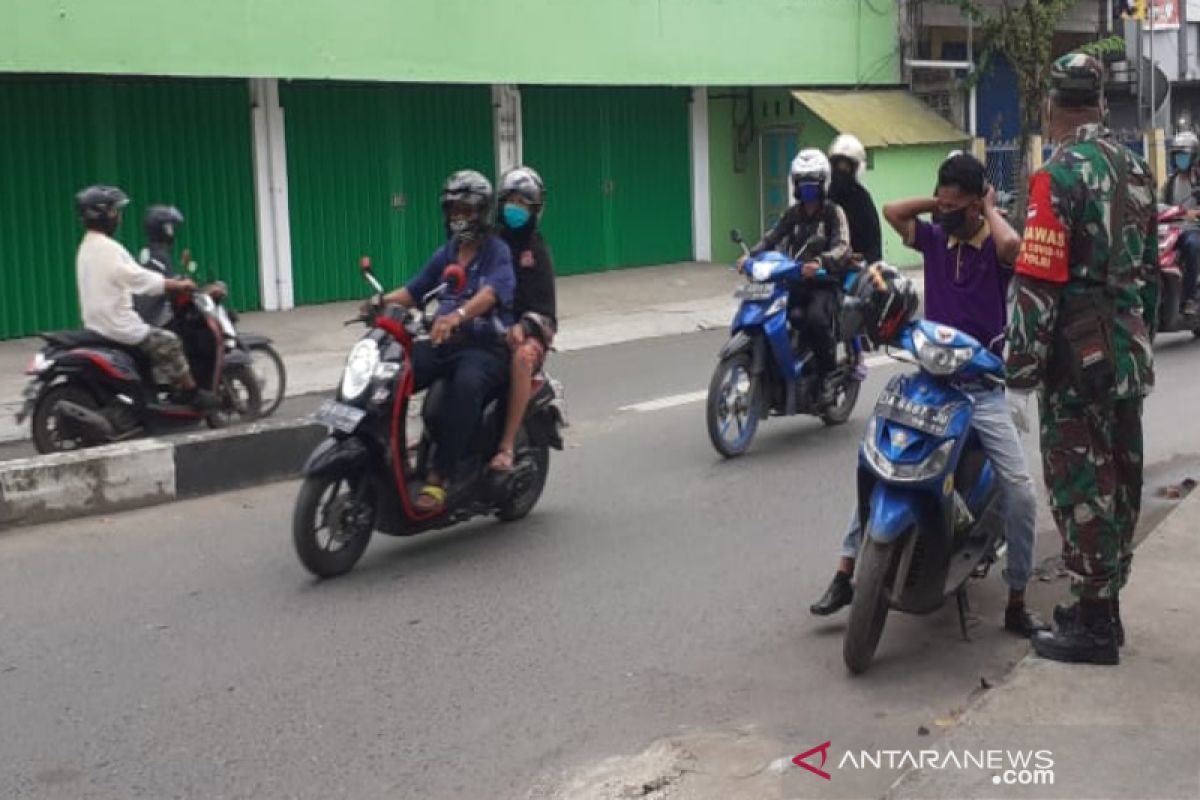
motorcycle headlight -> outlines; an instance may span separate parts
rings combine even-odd
[[[341,395],[344,400],[354,400],[361,396],[366,390],[379,363],[379,351],[377,343],[372,339],[363,339],[358,342],[351,351],[345,366],[341,386]]]
[[[917,357],[922,367],[931,374],[942,376],[953,374],[970,362],[973,356],[973,347],[951,347],[939,345],[930,340],[919,327],[913,330],[912,338]]]
[[[878,428],[878,417],[871,417],[864,443],[863,450],[869,464],[885,480],[896,482],[923,482],[939,476],[945,469],[953,452],[956,440],[951,439],[944,442],[922,461],[909,464],[892,462],[885,454],[880,451],[876,443],[876,436]]]
[[[757,261],[752,264],[751,276],[754,281],[761,282],[765,282],[770,280],[774,272],[774,263],[767,261]]]

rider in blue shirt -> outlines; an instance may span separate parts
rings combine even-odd
[[[412,353],[415,389],[422,390],[440,378],[449,381],[435,421],[436,447],[432,465],[417,502],[419,511],[438,511],[445,505],[447,481],[452,480],[457,466],[477,432],[485,403],[503,387],[508,375],[509,355],[503,335],[511,320],[515,279],[509,247],[491,232],[489,220],[494,194],[490,182],[477,171],[463,170],[449,176],[440,198],[451,238],[435,252],[421,272],[404,287],[385,296],[383,302],[412,307],[441,282],[445,267],[458,264],[466,272],[466,285],[459,291],[442,294],[429,341],[418,342]]]

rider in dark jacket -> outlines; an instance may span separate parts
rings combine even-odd
[[[175,268],[173,251],[177,229],[185,220],[178,208],[156,204],[148,209],[144,221],[147,246],[139,255],[139,264],[170,279],[178,278]],[[167,297],[161,294],[156,296],[139,295],[134,297],[134,306],[137,313],[150,325],[163,328],[172,320],[172,311]]]
[[[802,284],[792,287],[790,304],[801,312],[797,328],[812,348],[818,377],[816,401],[823,406],[833,402],[833,392],[824,379],[836,368],[834,322],[838,309],[841,284],[848,266],[851,233],[845,212],[828,197],[831,170],[828,159],[819,149],[811,148],[801,151],[792,162],[790,173],[795,203],[751,251],[754,256],[770,250],[779,251],[794,259],[804,258]],[[816,235],[827,240],[824,249],[818,253],[805,253],[805,246]],[[823,277],[817,273],[822,269],[826,270]]]

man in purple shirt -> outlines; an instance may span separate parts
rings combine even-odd
[[[947,159],[939,169],[936,197],[904,200],[885,205],[882,212],[890,225],[902,236],[906,245],[922,253],[924,265],[924,310],[926,319],[962,330],[1001,355],[1004,347],[1007,287],[1022,240],[995,207],[995,191],[987,185],[984,166],[971,155],[957,154]],[[1001,481],[1008,563],[1003,576],[1010,589],[1003,628],[1024,638],[1048,627],[1024,606],[1024,591],[1032,573],[1036,500],[1023,449],[1002,387],[981,383],[961,387],[975,398],[973,425]],[[845,537],[837,573],[824,596],[809,608],[814,615],[828,615],[848,604],[853,598],[851,579],[862,536],[856,509]],[[927,212],[933,216],[933,225],[918,218]]]

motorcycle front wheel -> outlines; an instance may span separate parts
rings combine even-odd
[[[872,662],[890,609],[891,591],[904,543],[909,535],[915,535],[915,531],[911,531],[892,542],[884,544],[871,540],[866,529],[863,533],[866,540],[855,568],[854,592],[843,647],[844,661],[851,674],[859,674],[865,671]]]
[[[297,498],[293,515],[293,542],[300,561],[309,572],[320,578],[332,578],[350,571],[364,553],[375,527],[375,501],[369,483],[363,484],[363,480],[335,475],[319,475],[305,478]]]
[[[247,348],[251,358],[253,372],[259,384],[262,404],[261,417],[268,417],[275,413],[284,399],[286,388],[286,372],[283,359],[270,344],[252,344]]]
[[[713,374],[707,394],[706,413],[707,428],[710,440],[715,449],[726,459],[743,455],[748,449],[755,435],[761,413],[759,398],[758,382],[752,373],[752,358],[748,352],[740,352],[727,357],[719,362]]]

